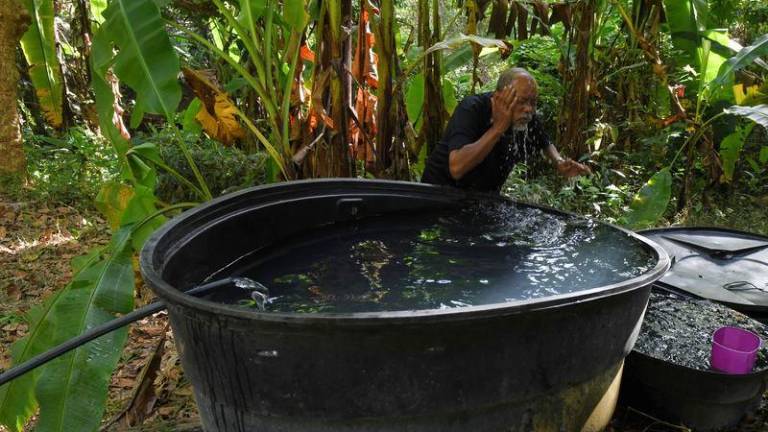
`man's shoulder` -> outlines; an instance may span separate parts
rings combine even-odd
[[[491,98],[492,93],[481,93],[465,96],[457,107],[470,110],[484,110],[490,108]]]

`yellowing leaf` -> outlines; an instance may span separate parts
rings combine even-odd
[[[215,96],[214,114],[209,113],[205,105],[202,105],[196,117],[201,124],[206,133],[213,138],[221,142],[225,145],[230,145],[237,139],[241,139],[245,136],[244,132],[236,118],[236,108],[225,94],[220,94]]]
[[[205,71],[200,71],[184,68],[183,73],[198,98],[203,102],[195,118],[199,121],[208,135],[226,145],[231,145],[235,140],[244,138],[245,134],[237,119],[237,109],[232,101],[228,96],[219,86],[212,73]]]
[[[106,218],[112,229],[116,230],[120,225],[121,218],[130,200],[135,194],[133,188],[125,184],[118,182],[109,182],[103,185],[99,192],[95,202],[96,206]]]

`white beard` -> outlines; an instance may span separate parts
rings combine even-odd
[[[527,130],[528,128],[528,122],[525,123],[513,125],[513,131],[516,132],[523,132]]]

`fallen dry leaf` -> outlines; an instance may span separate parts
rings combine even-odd
[[[17,301],[21,300],[22,296],[22,293],[20,289],[15,284],[11,284],[6,288],[6,292],[9,298],[13,300]]]

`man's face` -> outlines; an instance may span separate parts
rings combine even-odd
[[[513,108],[513,127],[516,129],[522,129],[526,128],[536,111],[536,107],[538,95],[537,85],[531,77],[524,76],[516,79],[512,84],[516,92],[516,102]]]

